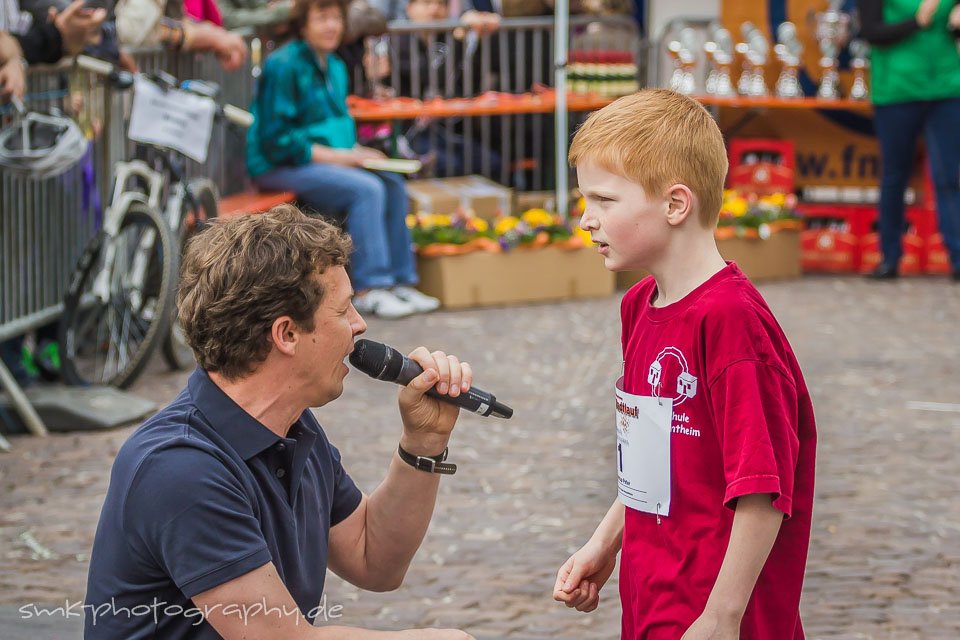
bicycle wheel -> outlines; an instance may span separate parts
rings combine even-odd
[[[162,337],[167,333],[172,313],[176,255],[170,231],[158,212],[140,203],[133,203],[124,214],[116,237],[101,234],[93,240],[80,260],[64,301],[64,312],[60,325],[63,380],[72,385],[106,384],[125,389],[139,376]],[[111,265],[105,264],[111,248],[115,254]]]
[[[185,198],[181,215],[179,237],[179,254],[181,258],[190,238],[204,228],[208,222],[218,215],[218,193],[215,184],[209,179],[202,178],[190,181],[189,190],[194,199],[194,203],[190,203]],[[183,370],[196,366],[195,358],[192,350],[186,342],[179,324],[176,308],[174,305],[174,316],[169,330],[164,338],[161,348],[162,355],[171,370]]]

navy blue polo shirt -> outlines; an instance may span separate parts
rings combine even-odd
[[[116,456],[92,551],[85,602],[85,638],[137,639],[142,638],[220,638],[189,599],[272,561],[303,614],[313,620],[324,586],[330,528],[352,514],[361,501],[361,493],[342,466],[339,452],[331,445],[312,412],[305,411],[283,439],[272,432],[234,403],[200,368],[174,402],[154,416],[130,436]]]

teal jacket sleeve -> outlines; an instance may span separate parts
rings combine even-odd
[[[309,127],[302,125],[302,115],[298,106],[298,95],[296,79],[296,69],[294,65],[278,63],[280,61],[268,58],[263,70],[255,106],[257,125],[258,145],[266,159],[275,166],[303,166],[311,161],[312,145]]]

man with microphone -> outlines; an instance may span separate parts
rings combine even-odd
[[[471,391],[471,366],[451,355],[419,347],[408,357],[424,370],[399,391],[402,426],[398,447],[383,483],[367,497],[357,488],[310,409],[340,397],[355,339],[367,326],[352,304],[352,292],[346,269],[351,242],[334,227],[285,204],[259,216],[247,216],[214,224],[193,240],[184,256],[178,302],[180,323],[200,365],[178,397],[130,436],[117,455],[94,543],[85,606],[85,638],[286,638],[356,640],[470,640],[464,631],[431,629],[382,632],[339,626],[312,627],[322,595],[326,568],[367,591],[387,591],[400,585],[431,520],[441,475],[456,469],[445,461],[448,442],[460,409],[449,401]]]

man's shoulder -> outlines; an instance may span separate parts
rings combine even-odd
[[[119,450],[114,463],[113,472],[128,490],[143,473],[147,466],[151,471],[174,480],[181,474],[194,478],[203,475],[205,469],[211,469],[210,464],[201,464],[222,457],[221,450],[204,430],[204,419],[185,391],[172,403],[154,415],[130,435]]]

